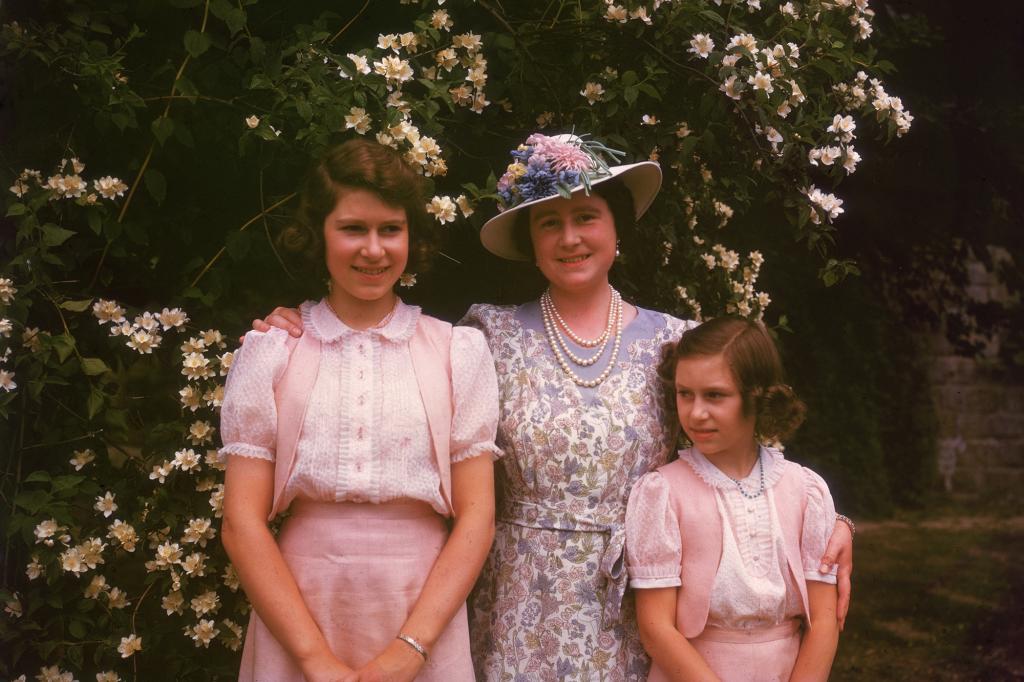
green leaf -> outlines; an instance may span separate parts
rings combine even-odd
[[[633,85],[637,83],[638,77],[636,72],[632,70],[628,70],[621,75],[620,81],[623,86],[628,86]]]
[[[96,376],[112,371],[109,367],[102,359],[96,358],[81,358],[82,371],[89,376]]]
[[[8,217],[22,215],[27,212],[27,207],[21,203],[15,202],[9,206],[6,215]]]
[[[724,26],[725,24],[725,19],[718,13],[712,10],[706,10],[699,13],[701,17],[702,17],[714,23]]]
[[[92,388],[89,396],[87,400],[87,416],[90,420],[97,414],[102,407],[105,400],[105,396],[102,391],[96,388]]]
[[[828,74],[832,79],[834,81],[838,82],[843,80],[836,64],[826,59],[819,59],[811,62],[811,65]]]
[[[236,34],[245,27],[247,20],[247,15],[241,8],[232,8],[230,12],[229,12],[222,18],[233,37]]]
[[[78,486],[81,483],[86,480],[86,476],[71,474],[54,477],[50,490],[55,493],[71,489]]]
[[[77,639],[84,639],[87,633],[87,629],[85,625],[81,620],[74,619],[69,622],[68,630],[71,635]]]
[[[151,195],[158,204],[162,204],[166,196],[166,181],[162,173],[154,168],[150,168],[146,173],[144,178],[147,189]]]
[[[638,87],[634,86],[624,88],[623,97],[627,105],[632,105],[636,100],[638,96],[639,92]]]
[[[177,93],[183,96],[190,98],[196,97],[199,93],[197,88],[187,76],[183,75],[177,79],[174,86]],[[181,127],[176,125],[176,129]]]
[[[89,308],[93,301],[90,297],[89,299],[74,300],[70,300],[62,302],[59,307],[62,309],[74,312],[82,312]]]
[[[193,58],[198,58],[209,49],[211,43],[210,39],[205,33],[201,33],[190,28],[185,34],[184,39],[184,45],[186,49]]]
[[[656,100],[661,102],[661,94],[655,87],[648,83],[642,83],[637,86],[643,94],[644,93]]]
[[[41,227],[43,233],[42,240],[45,245],[53,247],[59,246],[77,233],[58,226],[54,224],[46,224]]]
[[[26,477],[23,481],[24,483],[35,482],[49,482],[51,478],[50,474],[46,471],[41,470],[33,472]]]
[[[48,506],[51,500],[51,494],[44,490],[33,490],[31,491],[23,491],[15,497],[14,504],[35,515],[39,510]]]
[[[97,211],[90,211],[87,215],[87,220],[90,228],[95,234],[100,235],[102,228],[103,216]]]
[[[174,130],[174,124],[173,120],[167,117],[160,117],[151,122],[151,129],[158,142],[162,146],[167,138],[169,137]]]
[[[53,337],[51,342],[58,355],[59,363],[65,362],[75,349],[75,338],[67,334],[61,334]]]

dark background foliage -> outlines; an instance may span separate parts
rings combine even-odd
[[[743,254],[758,248],[767,259],[758,287],[772,294],[765,321],[777,329],[793,385],[809,404],[810,417],[787,451],[828,479],[842,512],[869,517],[927,503],[935,492],[935,423],[925,353],[930,333],[944,332],[965,353],[975,352],[986,335],[1001,335],[1002,366],[1009,373],[1021,365],[1021,307],[972,302],[964,293],[966,257],[980,258],[1020,292],[1020,271],[991,260],[987,246],[1000,245],[1020,264],[1023,169],[1020,83],[1024,38],[1016,3],[993,3],[981,9],[960,3],[902,0],[879,3],[871,42],[897,72],[877,60],[872,69],[917,117],[912,132],[895,144],[858,117],[859,172],[848,180],[818,174],[813,180],[847,202],[835,229],[811,230],[794,199],[806,179],[806,150],[800,147],[775,164],[725,98],[683,62],[689,34],[668,21],[647,30],[635,22],[608,27],[596,12],[576,18],[572,3],[479,1],[451,7],[457,28],[483,33],[491,106],[481,115],[445,104],[447,91],[420,90],[413,105],[418,125],[445,145],[451,172],[434,183],[437,194],[484,196],[541,111],[552,112],[552,131],[588,130],[639,159],[659,144],[668,182],[661,201],[633,235],[623,235],[624,257],[613,272],[616,284],[637,304],[689,315],[674,289],[684,282],[712,316],[726,307],[724,280],[704,267],[686,229],[680,192],[725,200],[737,211],[727,228],[700,233]],[[34,550],[32,528],[45,515],[87,523],[94,497],[109,489],[132,490],[118,499],[126,516],[159,508],[156,529],[211,510],[186,477],[144,490],[137,481],[182,441],[187,423],[168,376],[180,381],[177,356],[115,357],[97,374],[79,375],[74,353],[111,344],[86,311],[79,319],[58,304],[113,298],[136,312],[177,305],[189,310],[192,331],[216,327],[234,337],[272,308],[317,295],[281,266],[271,238],[290,217],[289,197],[312,154],[345,136],[343,118],[354,96],[336,77],[326,87],[321,60],[309,45],[326,45],[339,54],[373,45],[381,31],[409,30],[423,8],[382,2],[52,1],[15,0],[2,5],[4,44],[18,43],[9,22],[32,27],[42,42],[30,50],[7,48],[0,69],[0,177],[9,185],[25,166],[54,174],[59,158],[77,156],[88,163],[88,176],[117,175],[127,182],[146,169],[133,196],[87,209],[65,203],[47,225],[76,233],[53,247],[18,241],[24,213],[0,219],[0,275],[16,272],[20,291],[11,316],[55,335],[45,342],[45,364],[18,366],[19,393],[0,395],[5,590],[29,590],[23,568]],[[444,257],[405,297],[452,321],[472,302],[520,302],[538,294],[543,284],[533,267],[498,260],[481,249],[476,232],[493,209],[485,199],[471,218],[448,225]],[[18,653],[44,661],[110,660],[117,639],[84,643],[92,626],[127,632],[126,614],[100,611],[59,568],[46,575],[49,587],[25,599],[28,625],[13,638]],[[233,670],[233,657],[220,647],[208,658],[149,655],[132,659],[143,678],[207,679]],[[146,652],[181,648],[181,620],[166,617],[151,597],[139,616],[147,619]],[[80,438],[84,428],[100,457],[88,476],[68,477],[68,438]],[[141,605],[157,578],[109,565],[106,573]],[[578,94],[582,81],[597,80],[608,65],[623,78],[605,82],[614,99],[592,108]],[[697,12],[712,5],[694,1],[674,5],[678,26],[701,26]],[[834,48],[834,65],[847,79],[857,66],[850,46]],[[836,106],[823,95],[807,121],[830,120]],[[678,148],[671,126],[684,118],[696,133]],[[640,127],[639,116],[664,111],[666,130]],[[823,69],[807,76],[823,94],[833,77]],[[709,165],[716,180],[703,186],[694,153]],[[242,120],[255,113],[265,122],[248,132]],[[671,261],[663,266],[663,243],[675,244]],[[70,417],[60,400],[89,411]]]

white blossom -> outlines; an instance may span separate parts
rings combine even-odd
[[[589,104],[592,105],[601,100],[604,94],[604,87],[600,83],[588,82],[584,85],[584,89],[580,91],[580,95],[586,98]]]
[[[719,90],[725,93],[729,97],[735,100],[739,100],[741,96],[740,93],[741,91],[738,87],[737,77],[735,75],[731,75],[720,85]]]
[[[758,70],[754,75],[749,76],[747,80],[748,84],[752,85],[754,90],[761,90],[770,95],[774,90],[771,76]]]
[[[107,535],[108,538],[117,540],[125,551],[134,552],[138,540],[138,536],[133,526],[120,520],[115,520],[109,527]]]
[[[133,633],[126,637],[122,637],[117,650],[121,655],[122,658],[129,658],[135,653],[143,649],[142,638]]]
[[[103,514],[104,517],[109,518],[118,508],[118,506],[115,502],[115,495],[108,491],[103,496],[97,497],[94,507],[95,510]]]
[[[345,129],[354,129],[358,134],[363,135],[369,131],[372,120],[363,108],[359,107],[351,107],[349,113],[345,117]]]
[[[454,24],[446,10],[438,9],[433,12],[430,22],[432,27],[438,30],[450,31]]]
[[[396,56],[386,56],[382,60],[374,62],[374,71],[378,74],[383,75],[390,83],[395,84],[409,80],[415,75],[407,60],[403,60]]]
[[[181,614],[183,609],[184,599],[182,593],[179,591],[173,591],[162,598],[161,607],[165,610],[167,615],[175,614]]]
[[[0,301],[4,304],[10,304],[17,290],[13,285],[13,281],[8,278],[4,278],[0,277]]]
[[[351,60],[357,73],[365,75],[371,72],[369,61],[366,57],[352,53],[348,53],[346,56]]]
[[[699,33],[694,35],[690,42],[690,47],[687,52],[694,54],[703,59],[707,59],[715,46],[714,42],[708,34]]]
[[[124,195],[124,192],[128,190],[128,186],[118,178],[110,176],[105,176],[93,181],[94,188],[104,199],[113,199]]]
[[[457,216],[456,211],[457,205],[449,196],[434,196],[426,206],[427,213],[434,215],[435,219],[442,224],[454,222]]]
[[[149,476],[150,480],[157,480],[159,483],[164,484],[166,478],[171,472],[174,467],[174,463],[170,461],[164,461],[162,464],[154,466]]]
[[[185,634],[194,640],[197,647],[201,646],[206,649],[212,640],[221,632],[215,626],[214,620],[201,619],[195,626],[184,628]]]

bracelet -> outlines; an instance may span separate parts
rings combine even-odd
[[[856,527],[853,521],[848,517],[842,514],[836,513],[836,520],[845,523],[849,528],[851,533],[851,537],[856,535]]]
[[[410,636],[405,634],[399,634],[396,638],[406,643],[418,653],[423,659],[425,663],[428,659],[428,655],[427,651],[417,640]]]

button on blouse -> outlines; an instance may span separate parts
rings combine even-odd
[[[800,593],[786,567],[785,545],[774,504],[773,487],[782,476],[784,459],[780,452],[771,448],[761,448],[760,455],[764,467],[765,493],[753,499],[744,498],[733,480],[720,471],[694,447],[681,452],[680,456],[706,484],[714,488],[723,531],[723,553],[711,594],[708,624],[728,628],[756,627],[776,624],[801,613]],[[668,481],[656,471],[638,481],[627,513],[628,563],[633,588],[677,587],[681,585],[680,570],[682,555],[678,522],[672,508]],[[834,504],[825,482],[811,470],[804,468],[806,504],[801,537],[801,556],[805,580],[816,580],[836,584],[835,574],[819,574],[817,569],[835,522]],[[760,473],[756,464],[751,473],[741,484],[748,492],[760,489]]]
[[[428,502],[440,513],[447,511],[440,493],[440,478],[432,450],[427,421],[413,367],[409,344],[421,313],[419,308],[399,301],[391,319],[383,327],[357,331],[342,323],[324,302],[302,305],[303,328],[321,341],[320,368],[309,403],[297,448],[295,466],[287,487],[298,497],[318,501],[384,502],[406,497]],[[276,410],[272,390],[288,363],[287,333],[275,328],[268,333],[250,332],[229,373],[221,415],[224,446],[220,453],[273,460],[276,437]],[[494,442],[498,414],[496,378],[492,359],[482,333],[472,328],[454,327],[450,352],[453,398],[453,416],[450,451],[452,464],[483,454],[501,455]]]

